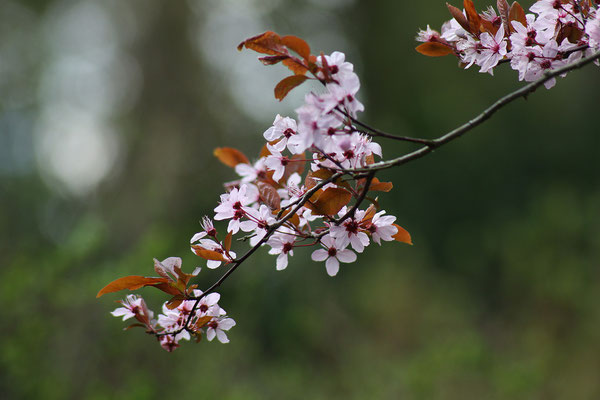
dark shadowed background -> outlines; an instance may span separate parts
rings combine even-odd
[[[147,399],[151,398],[294,399],[600,399],[600,200],[599,137],[600,71],[594,65],[572,73],[549,92],[544,89],[503,109],[491,120],[463,138],[414,163],[381,173],[381,179],[394,181],[394,192],[380,196],[381,205],[412,233],[414,245],[370,246],[355,264],[345,265],[336,278],[327,277],[323,264],[310,262],[310,252],[297,251],[285,272],[275,272],[275,259],[262,251],[241,267],[221,289],[221,304],[239,324],[228,333],[232,343],[185,344],[172,355],[162,350],[153,338],[135,330],[123,332],[124,323],[109,315],[120,295],[94,296],[103,285],[123,275],[152,275],[152,257],[182,256],[186,271],[204,263],[189,251],[188,240],[199,228],[198,221],[215,207],[224,181],[235,179],[234,172],[214,160],[212,148],[232,145],[251,155],[259,153],[263,133],[278,113],[291,115],[302,102],[304,88],[296,89],[282,104],[273,99],[272,88],[287,73],[282,67],[263,67],[251,51],[236,52],[238,42],[267,30],[304,37],[316,52],[344,51],[361,78],[360,98],[366,105],[363,121],[397,134],[434,138],[470,119],[496,99],[521,85],[506,64],[492,76],[458,68],[455,58],[430,59],[414,52],[416,30],[430,24],[437,29],[449,16],[443,1],[409,2],[374,0],[192,0],[0,1],[0,319],[0,391],[2,399]],[[405,144],[381,142],[388,159],[414,148]],[[223,271],[203,269],[197,282],[207,288]],[[142,292],[156,312],[163,297],[148,288]],[[479,10],[493,2],[475,1]]]

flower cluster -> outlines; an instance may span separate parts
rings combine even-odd
[[[597,1],[557,0],[539,0],[530,7],[531,14],[526,14],[520,5],[516,2],[509,7],[506,0],[498,0],[498,13],[491,7],[479,15],[476,11],[471,0],[464,0],[464,11],[448,5],[449,10],[454,18],[442,25],[441,33],[428,28],[418,33],[416,40],[425,43],[416,48],[423,54],[433,56],[455,54],[466,69],[474,64],[480,67],[480,72],[486,72],[493,75],[493,70],[500,62],[509,61],[512,69],[518,71],[520,81],[536,81],[547,71],[552,71],[600,50],[600,14]],[[548,89],[554,86],[556,81],[553,77],[544,84]]]
[[[155,260],[155,270],[162,278],[126,277],[112,283],[126,280],[129,288],[133,286],[156,286],[167,293],[174,294],[180,290],[170,301],[163,303],[161,314],[155,320],[153,311],[148,308],[144,299],[140,296],[132,294],[120,301],[121,306],[110,313],[116,317],[122,317],[123,321],[133,318],[139,321],[125,329],[139,326],[145,328],[147,332],[154,334],[163,348],[170,352],[179,347],[180,340],[189,340],[194,336],[198,342],[204,333],[210,342],[216,337],[222,343],[230,342],[225,332],[235,325],[235,321],[227,317],[225,311],[217,304],[220,298],[219,294],[214,292],[205,294],[193,285],[186,290],[181,289],[186,286],[190,278],[197,275],[200,271],[199,267],[191,274],[186,274],[181,271],[181,258],[171,257],[161,261]],[[114,291],[109,285],[103,291]]]
[[[218,159],[234,169],[239,179],[227,183],[212,217],[205,216],[201,223],[202,229],[189,240],[192,252],[205,260],[208,268],[215,269],[228,264],[228,270],[218,284],[259,247],[265,247],[275,258],[275,268],[279,271],[286,269],[290,259],[303,247],[311,248],[311,260],[325,263],[325,270],[331,277],[339,273],[341,263],[352,263],[373,241],[381,246],[381,241],[398,241],[411,244],[411,238],[407,231],[395,224],[396,218],[379,209],[377,198],[367,195],[372,191],[391,191],[393,184],[376,179],[373,172],[363,172],[382,155],[382,147],[372,140],[372,132],[362,130],[356,115],[365,109],[357,96],[361,84],[352,64],[346,61],[343,52],[314,56],[304,41],[292,36],[281,37],[271,31],[245,41],[242,45],[268,55],[260,60],[268,65],[281,62],[295,73],[284,80],[274,90],[280,100],[292,89],[309,78],[323,83],[323,92],[306,94],[303,105],[296,109],[297,119],[277,115],[272,125],[262,135],[266,142],[257,158],[251,162],[241,151],[231,148],[219,148],[214,151]],[[210,341],[215,337],[222,343],[229,342],[226,332],[236,324],[217,303],[221,296],[209,290],[205,294],[189,283],[199,269],[188,275],[181,270],[181,259],[172,257],[160,262],[155,259],[155,270],[161,277],[125,277],[113,282],[100,291],[99,295],[119,290],[152,286],[174,296],[162,305],[162,313],[156,319],[141,297],[133,295],[127,297],[112,315],[138,319],[138,324],[156,336],[164,350],[173,351],[181,340],[200,339],[204,333]],[[250,250],[240,258],[231,248],[235,240],[249,242]],[[226,233],[221,236],[215,226],[218,222],[224,225]],[[290,50],[298,54],[300,58],[291,55]]]
[[[277,115],[272,125],[263,134],[266,143],[260,156],[253,162],[238,162],[234,168],[240,179],[227,185],[230,190],[221,195],[219,204],[215,209],[214,220],[228,220],[227,232],[233,234],[242,231],[246,233],[251,246],[267,245],[269,254],[276,255],[276,270],[284,270],[296,247],[315,246],[319,248],[312,253],[313,261],[326,261],[326,271],[331,277],[339,272],[339,262],[348,263],[357,260],[355,252],[362,253],[371,242],[392,241],[401,228],[394,224],[396,216],[383,216],[385,211],[376,212],[375,205],[363,210],[347,206],[353,196],[364,190],[370,190],[365,179],[359,179],[353,187],[348,181],[337,180],[328,182],[307,201],[298,207],[288,219],[274,228],[278,214],[292,209],[318,183],[330,178],[337,171],[345,171],[368,166],[376,156],[382,157],[382,147],[354,125],[353,120],[364,107],[357,97],[360,83],[351,63],[347,62],[342,52],[317,57],[315,77],[324,83],[325,93],[308,93],[302,106],[297,109],[298,120]],[[204,231],[195,234],[192,239],[192,251],[197,254],[206,250],[216,251],[223,255],[224,261],[231,262],[235,257],[209,231],[215,228],[206,216]],[[222,263],[208,258],[207,267],[214,268]],[[218,149],[222,152],[233,152],[233,149]],[[302,172],[309,170],[303,180]],[[248,160],[243,154],[239,159]]]

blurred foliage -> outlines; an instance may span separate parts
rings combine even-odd
[[[0,216],[0,297],[3,328],[0,333],[0,392],[5,399],[146,399],[150,398],[295,399],[600,399],[600,275],[600,171],[597,166],[599,144],[597,116],[600,76],[595,66],[572,73],[551,91],[542,90],[505,108],[480,128],[420,161],[383,173],[382,180],[394,181],[395,189],[379,200],[412,234],[415,246],[371,246],[356,264],[346,266],[334,280],[305,254],[295,256],[287,270],[276,273],[273,258],[260,252],[221,287],[222,304],[239,324],[230,332],[231,344],[187,344],[170,355],[139,331],[122,332],[123,323],[109,315],[118,294],[95,300],[95,293],[110,280],[129,274],[152,274],[152,257],[182,256],[187,272],[202,261],[188,251],[187,241],[199,228],[197,221],[215,207],[223,181],[234,179],[233,172],[213,161],[212,148],[232,145],[252,155],[259,152],[262,134],[277,112],[291,113],[303,96],[298,92],[280,104],[272,98],[272,87],[286,72],[259,66],[253,54],[236,52],[237,42],[268,29],[306,38],[314,49],[345,51],[361,77],[366,122],[388,131],[431,139],[469,119],[497,98],[520,85],[513,70],[498,71],[496,77],[458,69],[453,58],[432,59],[413,51],[416,30],[429,24],[438,28],[448,17],[443,2],[240,0],[32,1],[7,0],[0,3],[0,197],[4,209]],[[384,155],[389,157],[411,149],[407,144],[384,142]],[[58,122],[80,121],[82,129],[66,137]],[[202,270],[199,286],[209,286],[222,271]],[[144,288],[149,302],[157,311],[161,295]]]

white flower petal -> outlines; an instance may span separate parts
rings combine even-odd
[[[208,340],[208,341],[212,341],[215,337],[216,336],[216,332],[214,328],[209,327],[206,332],[206,336]]]
[[[313,261],[322,261],[326,260],[329,256],[328,251],[324,249],[317,249],[319,250],[315,250],[312,254],[311,257]]]
[[[287,254],[283,253],[281,253],[277,258],[276,264],[276,268],[279,272],[280,271],[286,268],[288,264],[288,258]]]
[[[349,263],[356,261],[357,257],[355,253],[348,249],[343,249],[345,250],[338,250],[336,257],[340,262]]]
[[[326,269],[329,276],[334,276],[338,273],[339,269],[339,264],[338,260],[334,257],[331,257],[327,259],[326,264]]]
[[[225,318],[219,322],[219,326],[218,329],[224,330],[228,330],[235,326],[236,324],[236,322],[231,318]]]
[[[219,302],[220,296],[220,294],[218,293],[211,293],[209,294],[203,298],[203,302],[208,306],[212,306]]]
[[[216,334],[217,337],[220,342],[224,344],[229,343],[229,340],[227,336],[223,330],[217,329]]]
[[[207,232],[204,231],[196,233],[190,240],[190,243],[193,243],[201,239],[207,235]]]

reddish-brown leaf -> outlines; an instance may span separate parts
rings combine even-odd
[[[364,227],[369,225],[373,217],[376,214],[377,210],[376,208],[372,203],[367,209],[363,218],[361,221],[361,225]]]
[[[472,33],[478,36],[480,31],[480,27],[481,19],[475,8],[472,0],[464,0],[463,3],[469,24],[471,33]]]
[[[453,49],[450,47],[438,42],[425,42],[416,47],[416,51],[424,55],[432,57],[436,57],[445,56],[453,53]]]
[[[279,56],[270,56],[260,57],[259,60],[260,61],[265,65],[273,65],[283,61],[290,58],[289,56],[285,55],[281,55]]]
[[[574,43],[578,43],[579,39],[583,36],[584,32],[580,29],[575,26],[564,24],[560,29],[557,35],[556,39],[557,43],[561,43],[566,38],[569,42]]]
[[[502,23],[504,27],[505,33],[509,35],[512,30],[512,27],[510,26],[509,19],[509,13],[510,7],[507,1],[508,0],[497,0],[497,6],[499,13],[500,18],[501,16]]]
[[[495,35],[499,29],[500,25],[496,26],[493,22],[486,20],[482,18],[480,22],[481,31],[490,33],[492,36],[496,36]]]
[[[280,81],[276,86],[274,90],[274,94],[276,99],[280,101],[284,99],[290,91],[308,79],[308,77],[304,75],[293,75],[288,77],[287,77]]]
[[[233,234],[230,230],[227,235],[223,243],[223,245],[226,251],[228,251],[231,249],[232,237]]]
[[[281,43],[301,56],[302,58],[307,59],[310,57],[310,48],[308,44],[302,39],[295,36],[290,35],[281,37]]]
[[[446,3],[447,6],[450,12],[453,17],[461,26],[464,29],[468,32],[470,32],[470,25],[467,19],[461,10],[456,7],[453,6],[448,3]]]
[[[226,262],[228,261],[224,256],[223,254],[216,251],[210,250],[204,248],[199,245],[193,245],[192,248],[195,254],[205,259],[209,260],[222,261]]]
[[[402,242],[411,245],[413,244],[411,238],[411,236],[408,231],[396,224],[392,224],[398,229],[398,232],[392,237],[397,241]]]
[[[526,17],[525,12],[522,7],[519,3],[515,1],[511,6],[509,12],[509,21],[518,21],[526,27],[527,25],[527,21]]]
[[[198,319],[195,324],[195,328],[198,330],[200,329],[210,322],[213,317],[209,316],[205,316],[198,318]]]
[[[249,164],[248,158],[240,151],[234,148],[226,147],[222,147],[214,149],[213,153],[222,163],[228,166],[233,168],[237,165],[241,163]]]
[[[168,282],[168,279],[161,277],[128,276],[126,276],[113,281],[107,285],[99,291],[96,297],[98,298],[105,294],[114,292],[126,289],[135,290],[147,286],[153,286],[162,283]]]
[[[318,215],[334,215],[339,212],[341,208],[347,205],[350,201],[352,197],[351,193],[341,188],[332,187],[325,190],[316,201],[311,203],[307,202],[306,204],[311,204],[311,208],[314,213]]]
[[[175,287],[170,283],[160,283],[152,286],[168,294],[175,295],[182,294],[182,291]]]
[[[238,45],[237,49],[241,51],[244,47],[253,50],[259,53],[271,55],[282,55],[286,53],[285,47],[281,44],[281,40],[280,36],[275,33],[271,31],[266,32],[248,39]]]
[[[295,74],[298,75],[302,75],[306,74],[309,70],[307,67],[296,59],[292,58],[290,58],[285,60],[281,63],[284,65],[289,69]]]
[[[185,299],[185,297],[180,295],[176,295],[167,302],[166,307],[171,310],[172,310],[178,307]]]
[[[377,178],[373,178],[371,184],[369,188],[370,191],[376,191],[389,192],[393,188],[393,184],[390,182],[382,182]]]
[[[316,186],[318,182],[322,180],[329,179],[333,174],[332,170],[324,169],[320,169],[318,170],[309,172],[305,179],[305,185],[307,189],[311,189]]]
[[[257,186],[259,191],[260,198],[271,210],[275,210],[280,208],[280,204],[281,200],[279,195],[276,189],[271,185],[267,183],[263,182],[258,182]]]

